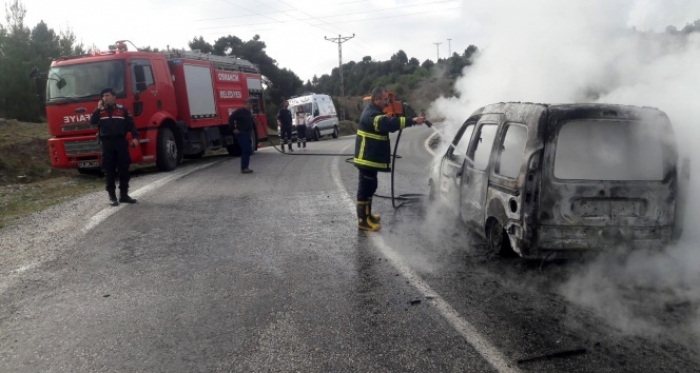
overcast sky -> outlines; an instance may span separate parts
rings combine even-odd
[[[217,38],[231,34],[245,41],[258,34],[266,44],[268,55],[277,60],[280,67],[289,68],[304,80],[330,73],[332,68],[338,66],[338,45],[323,38],[356,35],[343,45],[343,61],[359,60],[368,55],[375,60],[385,60],[400,49],[422,61],[429,58],[435,61],[438,49],[433,43],[440,42],[440,57],[446,57],[449,48],[460,53],[470,45],[480,43],[476,22],[463,15],[461,0],[239,0],[140,0],[104,1],[64,0],[58,1],[22,0],[27,9],[26,24],[31,27],[42,20],[55,30],[70,27],[87,47],[94,44],[103,50],[117,39],[128,39],[138,46],[185,48],[193,37],[202,35],[212,45]]]
[[[289,68],[304,80],[330,73],[331,69],[338,65],[338,45],[324,39],[355,34],[354,38],[343,44],[343,61],[358,61],[369,55],[375,60],[385,60],[400,49],[419,60],[436,59],[439,45],[440,57],[446,57],[449,51],[461,53],[472,43],[482,48],[488,45],[492,35],[488,35],[490,20],[478,12],[480,8],[489,8],[492,1],[440,0],[157,0],[87,1],[83,0],[22,0],[27,10],[26,24],[31,27],[42,20],[55,30],[70,28],[86,46],[96,45],[103,50],[116,40],[128,39],[138,46],[185,48],[192,38],[200,35],[212,44],[219,37],[231,34],[247,41],[257,33],[267,45],[267,53],[278,61],[279,66]],[[697,18],[698,0],[615,0],[611,2],[623,4],[630,25],[645,29],[662,29],[670,23],[681,27]],[[529,0],[511,0],[516,3]]]

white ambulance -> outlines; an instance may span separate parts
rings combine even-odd
[[[307,132],[306,130],[307,139],[317,141],[323,136],[330,135],[334,138],[337,138],[339,133],[338,117],[332,100],[330,96],[323,94],[313,94],[303,96],[290,98],[288,101],[293,120],[295,125],[297,124],[297,112],[303,111],[307,118]]]

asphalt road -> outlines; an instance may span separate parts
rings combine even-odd
[[[251,158],[252,175],[240,174],[238,158],[214,157],[184,165],[179,173],[147,175],[133,179],[139,204],[110,209],[102,192],[85,200],[82,208],[64,204],[43,220],[50,230],[34,225],[31,231],[0,230],[0,372],[683,372],[700,371],[697,344],[662,333],[630,335],[591,310],[574,305],[558,292],[558,285],[568,280],[572,263],[544,265],[486,255],[480,241],[466,232],[443,208],[419,203],[393,210],[390,200],[376,198],[374,210],[382,214],[383,231],[375,234],[356,231],[354,203],[357,172],[343,157],[287,156],[265,148]],[[424,146],[430,130],[423,128],[404,131],[396,175],[396,193],[427,193],[427,168],[433,159]],[[353,153],[354,137],[310,142],[304,155],[322,152]],[[518,360],[576,349],[581,354],[529,362]],[[389,175],[381,175],[379,194],[389,194]]]

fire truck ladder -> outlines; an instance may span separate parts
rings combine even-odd
[[[211,62],[214,63],[216,68],[219,69],[238,71],[253,73],[259,73],[258,68],[252,63],[244,59],[233,56],[220,56],[203,53],[196,51],[175,50],[169,54],[169,59],[185,58]]]

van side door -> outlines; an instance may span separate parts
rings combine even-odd
[[[456,202],[459,197],[459,190],[461,182],[463,165],[466,158],[467,151],[473,130],[476,124],[476,120],[465,122],[455,136],[449,148],[441,161],[440,172],[438,183],[438,189],[441,196],[445,197],[448,202]]]
[[[462,177],[460,189],[459,210],[461,219],[480,234],[484,235],[485,219],[485,210],[486,194],[488,189],[492,155],[501,116],[497,114],[483,115],[477,124],[467,151],[467,156],[462,169]]]

